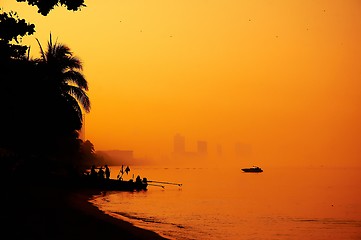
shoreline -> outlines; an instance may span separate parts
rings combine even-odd
[[[79,193],[73,193],[69,196],[68,200],[72,207],[79,209],[85,214],[95,218],[98,220],[108,224],[113,225],[117,228],[117,231],[122,231],[122,236],[117,235],[117,239],[125,240],[129,239],[146,240],[171,240],[164,237],[150,230],[144,229],[136,226],[131,223],[112,216],[105,213],[99,209],[91,203],[89,201],[94,195],[98,195],[100,193],[86,191]]]
[[[1,200],[2,210],[0,215],[1,225],[11,237],[11,239],[65,239],[69,240],[74,239],[86,239],[90,240],[95,239],[138,240],[170,240],[152,231],[140,228],[135,226],[131,223],[108,215],[100,210],[88,201],[93,195],[97,195],[100,192],[86,189],[70,189],[62,187],[53,187],[26,183],[24,184],[12,184],[3,186],[4,194]]]

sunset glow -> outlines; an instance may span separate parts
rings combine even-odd
[[[209,162],[216,163],[223,158],[222,164],[238,166],[257,164],[264,166],[277,165],[299,165],[360,166],[361,150],[361,1],[274,1],[206,0],[194,1],[132,0],[86,1],[87,6],[77,13],[58,7],[45,17],[38,14],[36,8],[11,0],[2,4],[2,11],[14,10],[23,18],[36,25],[36,34],[23,38],[23,43],[31,46],[31,57],[40,56],[36,38],[45,45],[51,32],[54,39],[69,46],[83,62],[85,75],[89,84],[89,92],[92,108],[85,121],[85,138],[91,141],[97,150],[133,150],[135,157],[145,159],[147,163],[172,164],[173,138],[178,133],[185,137],[187,151],[197,151],[197,141],[207,141]],[[251,148],[248,156],[238,155],[235,149],[238,143]]]

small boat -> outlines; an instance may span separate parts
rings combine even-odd
[[[80,186],[93,189],[97,189],[105,191],[136,191],[147,190],[148,183],[146,178],[143,178],[143,180],[138,179],[135,181],[131,179],[127,181],[120,179],[93,179],[89,176],[87,176],[83,178],[77,183],[80,183]]]
[[[112,191],[136,191],[147,190],[148,183],[147,182],[146,178],[145,178],[141,181],[133,181],[132,179],[128,181],[121,180],[117,179],[108,179],[104,181],[101,187],[105,190]]]
[[[254,166],[250,168],[242,168],[241,170],[244,172],[254,172],[256,173],[263,172],[263,171],[260,167],[256,166]]]
[[[128,173],[130,170],[128,166],[124,171],[123,169],[123,165],[116,179],[112,178],[109,178],[110,174],[105,178],[103,167],[96,168],[93,164],[92,169],[87,169],[79,180],[78,183],[80,186],[93,189],[97,189],[107,191],[136,191],[147,190],[148,182],[147,178],[141,179],[139,174],[135,180],[131,179],[127,181],[123,179],[124,172]],[[95,170],[98,169],[98,172]],[[106,166],[107,169],[107,165]]]

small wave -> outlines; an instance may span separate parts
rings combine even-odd
[[[294,221],[299,222],[314,222],[323,224],[327,224],[344,225],[350,225],[361,226],[361,221],[359,220],[354,220],[338,219],[328,218],[324,218],[316,219],[318,218],[313,219],[303,218],[296,218],[298,219],[294,219]]]
[[[178,228],[184,229],[186,227],[184,226],[179,224],[171,223],[169,224],[172,225]]]
[[[295,221],[304,222],[316,222],[320,220],[314,219],[299,219]]]
[[[134,220],[150,223],[157,223],[162,224],[163,222],[153,217],[145,217],[137,216],[137,214],[135,213],[116,212],[113,212],[113,213],[129,219]]]
[[[166,222],[161,220],[154,217],[147,217],[137,216],[137,214],[135,213],[117,212],[112,212],[113,216],[114,214],[122,217],[127,218],[131,220],[140,221],[146,223],[152,223],[156,224],[169,225],[180,229],[184,229],[187,228],[183,225],[176,223]]]

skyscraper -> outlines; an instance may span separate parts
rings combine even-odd
[[[207,148],[207,142],[203,141],[198,141],[197,144],[197,149],[199,156],[206,156],[207,154],[208,149]]]
[[[174,142],[173,140],[174,146],[173,144],[174,152],[177,155],[183,155],[185,152],[185,138],[181,135],[180,134],[176,134],[174,137]]]

